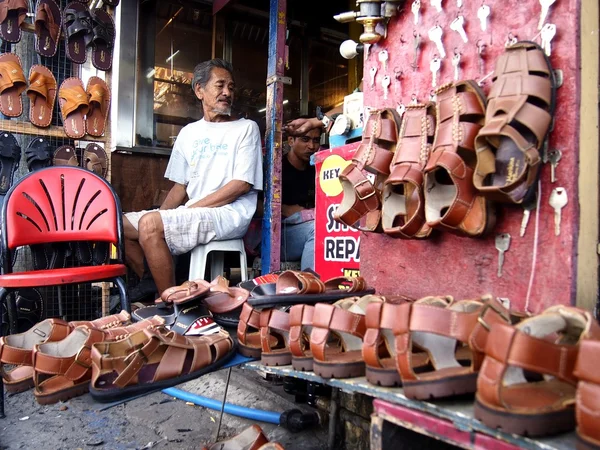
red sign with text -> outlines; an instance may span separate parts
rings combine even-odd
[[[351,159],[359,144],[358,142],[333,149],[320,151],[315,155],[316,177],[315,244],[315,271],[325,280],[339,276],[358,276],[360,257],[359,251],[360,237],[360,232],[339,223],[333,219],[333,215],[343,197],[341,184],[337,178],[344,168],[351,163]]]

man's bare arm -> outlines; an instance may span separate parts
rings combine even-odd
[[[206,207],[213,208],[223,206],[233,202],[242,195],[250,191],[252,185],[244,181],[236,180],[232,180],[215,192],[189,206],[190,207]]]
[[[185,186],[176,182],[169,192],[167,196],[160,207],[161,210],[174,209],[178,207],[183,204],[185,199],[187,195]]]

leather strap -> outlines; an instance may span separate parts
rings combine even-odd
[[[260,330],[260,311],[255,309],[247,303],[244,303],[240,314],[240,318],[237,329],[237,334],[238,340],[241,344],[246,345],[247,340],[246,338],[251,329],[256,331]]]
[[[6,0],[0,4],[0,23],[4,23],[6,21],[9,11],[14,10],[18,10],[18,23],[20,27],[26,17],[28,10],[28,3],[24,0]]]
[[[282,273],[277,280],[276,285],[276,294],[317,294],[325,291],[325,284],[313,274],[309,272],[301,272],[289,270]]]
[[[306,352],[308,350],[306,345],[305,345],[308,339],[304,340],[305,334],[305,327],[312,326],[314,311],[315,307],[308,305],[295,305],[290,309],[289,318],[289,323],[290,327],[289,332],[289,344],[290,350],[293,356],[301,357],[308,356]]]
[[[1,93],[10,88],[16,88],[15,95],[19,95],[27,88],[26,79],[19,61],[8,60],[6,61],[0,61],[0,93]]]
[[[106,112],[106,103],[105,98],[109,95],[101,84],[94,84],[89,90],[90,99],[89,103],[90,109],[89,113],[90,116],[94,109],[99,109],[103,117]]]
[[[286,338],[286,334],[290,332],[290,318],[288,313],[275,309],[269,309],[267,310],[263,310],[260,315],[260,333],[262,352],[267,353],[271,352],[271,337],[273,332],[281,337],[285,342]],[[288,346],[287,342],[283,343]]]
[[[30,75],[29,80],[29,87],[27,90],[27,94],[31,101],[35,101],[36,96],[38,95],[44,98],[46,101],[51,100],[49,93],[49,89],[56,89],[56,84],[55,80],[37,71],[33,71]]]
[[[57,39],[60,31],[60,26],[55,21],[50,5],[47,3],[42,3],[40,2],[37,11],[36,9],[35,24],[35,33],[39,36],[41,33],[43,28],[47,29],[49,34],[53,39]]]
[[[63,87],[59,92],[60,97],[65,100],[65,104],[61,104],[61,109],[64,117],[66,118],[70,114],[80,110],[83,115],[87,114],[89,110],[89,100],[88,95],[82,87],[78,85],[70,87]]]
[[[359,276],[360,277],[337,277],[330,279],[325,282],[325,291],[331,291],[342,290],[349,293],[361,292],[367,289],[367,283],[364,278]],[[346,285],[350,284],[350,286]]]

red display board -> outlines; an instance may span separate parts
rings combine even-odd
[[[357,276],[359,272],[360,252],[360,233],[333,220],[333,214],[342,199],[342,186],[338,179],[339,173],[350,163],[351,159],[359,144],[355,143],[329,150],[321,151],[315,155],[316,167],[315,253],[315,270],[324,280],[338,276]]]

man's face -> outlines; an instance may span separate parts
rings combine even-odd
[[[311,155],[319,149],[320,145],[320,138],[321,134],[319,129],[313,129],[302,136],[294,137],[291,136],[287,139],[291,149],[300,160],[307,162],[310,160]]]
[[[195,91],[196,95],[202,102],[204,112],[219,115],[231,115],[231,108],[234,97],[234,91],[235,85],[231,74],[225,69],[214,67],[211,72],[211,77],[205,87],[201,87],[199,83],[195,86]]]

